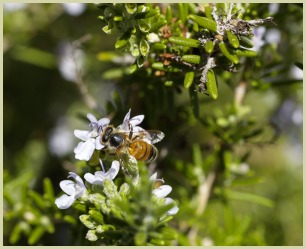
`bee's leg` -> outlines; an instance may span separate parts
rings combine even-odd
[[[129,131],[130,129],[129,139],[131,140],[133,133],[133,127],[129,122]]]

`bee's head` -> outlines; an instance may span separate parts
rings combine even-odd
[[[110,138],[110,136],[112,133],[114,129],[114,127],[110,125],[108,125],[108,127],[107,125],[101,135],[101,141],[102,143],[106,143]]]

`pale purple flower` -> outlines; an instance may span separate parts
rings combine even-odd
[[[124,119],[122,124],[118,127],[121,127],[119,128],[125,131],[131,131],[131,130],[135,132],[139,131],[143,131],[144,129],[138,126],[137,125],[141,123],[143,121],[144,117],[144,115],[138,115],[132,118],[130,118],[130,114],[131,110],[130,108],[129,111],[126,115]]]
[[[86,181],[92,184],[103,184],[103,183],[106,179],[111,180],[113,180],[116,176],[118,173],[120,168],[120,164],[119,161],[113,161],[112,164],[111,168],[106,172],[102,171],[96,171],[94,174],[88,173],[85,174],[84,177]]]
[[[255,27],[253,32],[254,34],[253,38],[252,36],[252,41],[254,45],[252,49],[253,50],[257,52],[259,51],[261,47],[265,44],[264,36],[266,32],[266,28],[262,26],[258,27]]]
[[[96,150],[100,150],[105,146],[101,144],[100,140],[100,136],[99,136],[105,127],[109,124],[110,120],[107,118],[102,118],[98,121],[93,114],[89,113],[88,112],[87,117],[90,121],[89,127],[90,126],[92,127],[92,131],[82,130],[75,130],[74,133],[75,136],[80,139],[84,142],[80,142],[74,150],[75,156],[76,159],[88,161],[91,157],[94,152],[95,148]]]
[[[86,193],[86,189],[83,181],[80,176],[79,177],[76,173],[70,172],[69,173],[68,178],[70,177],[74,178],[75,181],[68,180],[64,180],[60,182],[60,185],[61,189],[67,194],[64,194],[60,197],[55,200],[55,203],[59,209],[66,209],[70,207],[76,199],[85,195]]]

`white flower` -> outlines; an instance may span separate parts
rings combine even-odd
[[[123,121],[123,123],[119,126],[120,128],[121,129],[125,131],[131,131],[131,130],[135,132],[145,130],[137,125],[141,123],[143,120],[144,119],[144,115],[139,115],[132,118],[130,118],[130,116],[131,108],[128,113],[126,115]]]
[[[147,38],[148,42],[153,43],[161,41],[160,40],[159,36],[155,33],[149,33],[147,36]]]
[[[70,207],[73,203],[74,201],[80,197],[85,195],[86,191],[85,185],[84,185],[83,181],[80,176],[79,177],[76,173],[70,172],[69,173],[68,177],[70,177],[74,178],[75,182],[70,180],[64,180],[60,182],[60,186],[61,188],[66,194],[63,195],[55,200],[55,203],[59,209],[66,209]]]
[[[91,122],[89,125],[92,127],[92,131],[82,130],[76,130],[74,131],[74,135],[78,138],[84,141],[85,142],[80,142],[74,150],[75,156],[76,159],[88,161],[91,157],[95,149],[100,150],[105,146],[101,144],[99,135],[100,135],[105,126],[109,124],[110,120],[107,118],[101,118],[98,122],[97,120],[93,114],[89,113],[88,112],[87,117]]]
[[[167,205],[171,203],[174,203],[173,199],[168,197],[166,199],[165,197],[172,191],[172,187],[168,185],[162,185],[157,188],[153,190],[153,193],[156,197],[161,198],[165,198],[165,205]],[[179,209],[177,205],[176,205],[168,211],[167,212],[166,214],[169,215],[175,215],[178,211]],[[150,180],[152,180],[156,181],[156,175],[157,176],[155,172],[150,178]],[[157,180],[161,180],[159,179],[157,179]],[[161,181],[163,181],[162,179]]]
[[[102,184],[106,179],[111,180],[112,180],[115,178],[119,171],[120,165],[119,161],[114,161],[113,160],[112,165],[108,172],[98,171],[96,171],[94,175],[90,173],[86,173],[84,176],[85,180],[90,183],[93,184]]]

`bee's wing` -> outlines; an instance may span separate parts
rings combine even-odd
[[[160,141],[164,138],[165,134],[163,132],[156,130],[148,130],[144,132],[147,133],[146,138],[150,140],[152,144],[154,144]]]
[[[118,157],[123,170],[124,174],[128,176],[134,180],[138,180],[139,175],[138,170],[138,163],[136,159],[131,155],[128,153],[122,152],[118,154]]]
[[[144,139],[149,141],[149,143],[154,144],[162,140],[165,136],[166,135],[162,132],[157,130],[142,130],[140,131],[133,131],[132,134],[133,139]],[[122,133],[128,136],[129,132],[125,131],[121,131],[120,133]]]

